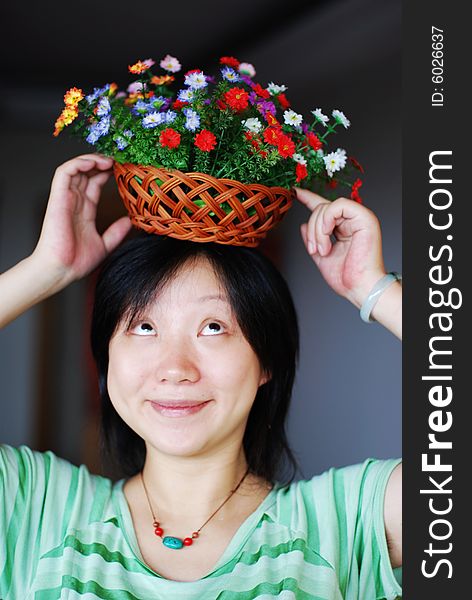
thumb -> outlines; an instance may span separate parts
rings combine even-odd
[[[105,246],[107,254],[111,252],[122,242],[124,238],[130,230],[132,225],[130,220],[128,216],[123,216],[108,227],[108,229],[104,232],[102,236],[103,242]]]
[[[312,211],[318,206],[323,203],[329,202],[328,200],[321,196],[309,190],[301,188],[294,187],[297,199],[303,204],[311,211]]]

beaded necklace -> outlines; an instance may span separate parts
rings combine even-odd
[[[163,537],[164,531],[161,526],[154,513],[148,492],[144,481],[143,472],[140,473],[143,486],[153,520],[154,533],[157,537],[161,537],[163,545],[171,549],[180,549],[185,546],[189,546],[193,544],[193,540],[198,538],[200,533],[203,528],[217,513],[239,488],[249,472],[249,468],[248,468],[236,487],[231,491],[227,497],[201,526],[197,530],[192,533],[191,537],[187,537],[183,539],[172,536],[167,536]]]

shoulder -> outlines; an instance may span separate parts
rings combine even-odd
[[[39,503],[41,497],[48,497],[57,501],[65,496],[70,500],[78,496],[89,496],[104,493],[110,493],[113,484],[109,479],[91,474],[85,465],[78,466],[66,460],[59,457],[50,451],[40,452],[23,445],[18,447],[14,447],[7,445],[0,445],[0,489],[4,499],[13,498],[17,505],[21,498],[22,504],[34,500]]]
[[[402,459],[384,459],[368,458],[363,463],[339,467],[333,467],[307,480],[301,480],[276,490],[276,498],[273,510],[275,518],[293,528],[306,531],[308,536],[319,534],[319,528],[329,529],[329,524],[348,526],[348,522],[363,517],[369,513],[381,517],[387,484],[390,476]]]

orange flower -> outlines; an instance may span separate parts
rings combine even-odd
[[[83,91],[78,88],[74,87],[69,89],[64,96],[64,101],[66,105],[73,106],[77,105],[84,97]]]
[[[155,85],[165,85],[169,84],[175,80],[175,77],[169,75],[166,75],[162,76],[153,76],[151,79],[151,83]]]
[[[55,129],[53,134],[56,138],[64,128],[64,127],[72,123],[78,115],[78,109],[76,105],[72,106],[72,105],[66,106],[58,118],[55,123]]]
[[[118,85],[115,83],[111,83],[108,92],[108,96],[110,96],[114,95],[118,88]]]
[[[145,62],[138,60],[134,65],[128,66],[129,71],[134,74],[140,74],[149,69],[149,66]]]

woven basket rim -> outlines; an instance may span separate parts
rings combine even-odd
[[[131,166],[139,167],[145,169],[151,169],[160,170],[169,173],[182,174],[188,176],[193,176],[203,175],[225,183],[239,183],[249,187],[258,186],[278,191],[280,193],[286,193],[291,195],[292,193],[291,189],[283,186],[275,186],[267,185],[261,182],[244,182],[237,179],[221,177],[217,177],[203,171],[184,171],[174,168],[163,167],[158,167],[154,165],[146,165],[139,163],[129,163],[131,162],[121,163],[115,160],[112,168],[116,169],[120,167],[127,168]]]

